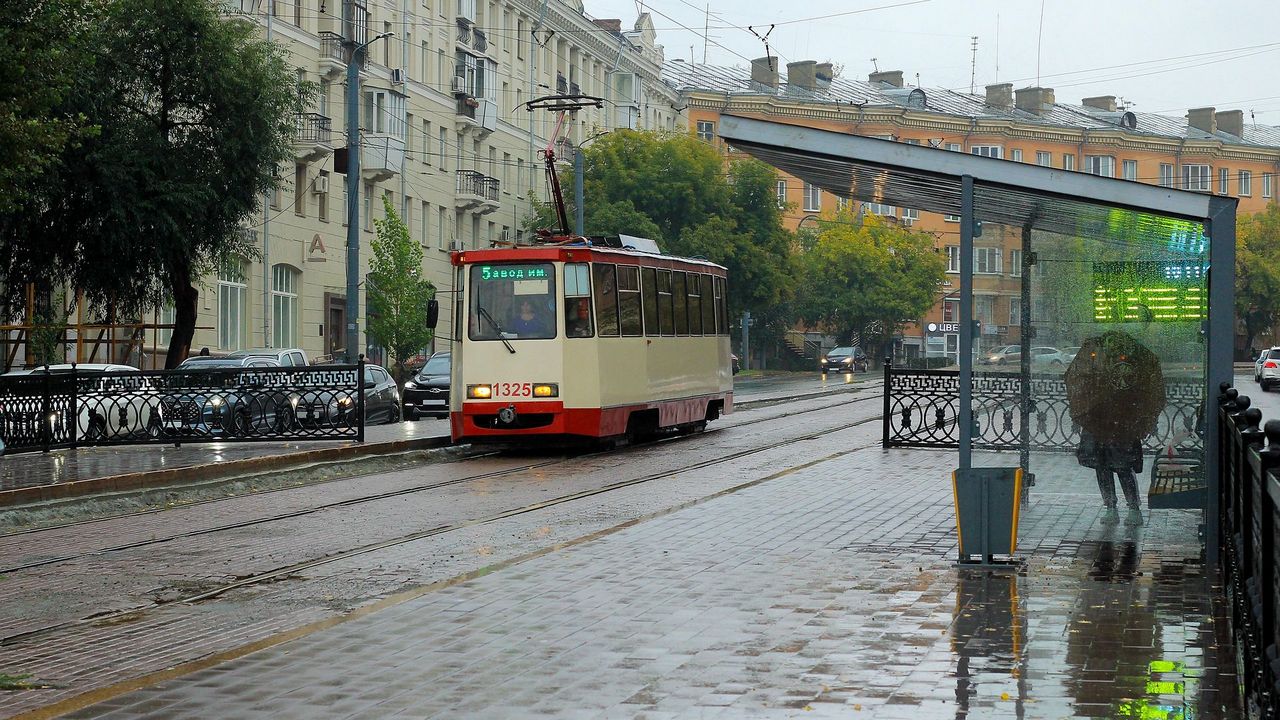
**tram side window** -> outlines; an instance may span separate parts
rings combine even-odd
[[[707,335],[716,335],[716,320],[713,281],[714,280],[712,276],[704,274],[700,276],[702,292],[702,313],[703,333]]]
[[[725,279],[721,277],[716,277],[714,281],[715,287],[715,296],[717,319],[717,330],[719,335],[728,335],[728,321],[725,295],[726,295]]]
[[[686,282],[686,273],[677,271],[672,273],[673,286],[672,291],[674,303],[675,331],[677,335],[689,335],[688,308],[688,296]]]
[[[671,270],[659,270],[657,274],[659,313],[659,326],[663,336],[674,335],[674,320]]]
[[[618,297],[620,325],[622,336],[643,336],[642,313],[642,305],[640,287],[640,272],[638,267],[619,265],[617,269]]]
[[[589,266],[585,263],[570,263],[565,265],[565,324],[567,337],[591,337],[593,333],[591,317],[591,287]]]
[[[690,273],[687,278],[688,288],[688,307],[689,331],[691,335],[702,335],[701,296],[701,274]]]
[[[615,337],[619,335],[619,319],[618,312],[619,306],[616,279],[616,266],[611,264],[594,264],[593,269],[598,334],[603,337],[608,336]]]
[[[659,336],[657,274],[654,268],[643,268],[641,272],[642,286],[644,331],[647,336]]]

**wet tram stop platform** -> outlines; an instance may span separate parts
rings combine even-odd
[[[1106,521],[1094,476],[1068,456],[1044,461],[1022,512],[1017,566],[1001,570],[957,566],[956,526],[949,485],[954,453],[870,447],[502,565],[472,579],[436,587],[266,648],[175,677],[160,677],[67,716],[79,718],[1161,718],[1239,718],[1226,621],[1214,599],[1223,593],[1203,562],[1196,511],[1145,508],[1141,525]]]

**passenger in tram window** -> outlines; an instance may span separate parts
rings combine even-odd
[[[590,312],[590,303],[588,298],[584,297],[568,301],[566,307],[566,336],[571,337],[592,337],[592,330]]]
[[[519,310],[512,322],[511,331],[522,337],[533,337],[546,335],[546,324],[535,308],[533,302],[527,298],[521,300]]]

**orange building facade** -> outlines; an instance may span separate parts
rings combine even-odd
[[[904,86],[901,71],[873,73],[865,82],[832,77],[832,66],[808,61],[788,64],[785,78],[765,59],[759,59],[750,70],[670,62],[664,66],[663,78],[682,92],[690,129],[731,156],[734,151],[719,141],[716,131],[721,113],[787,123],[1173,187],[1239,197],[1239,214],[1257,213],[1280,195],[1280,127],[1245,123],[1241,110],[1191,109],[1185,118],[1128,111],[1112,96],[1086,98],[1079,104],[1056,103],[1052,88],[1013,89],[1011,83],[988,86],[982,95]],[[935,247],[948,255],[948,276],[933,308],[917,322],[904,327],[894,342],[899,356],[951,356],[958,352],[959,218],[835,197],[784,173],[778,184],[778,201],[786,203],[785,224],[790,230],[847,204],[858,213],[874,213],[935,236]],[[980,322],[979,353],[1020,341],[1021,234],[1014,228],[988,228],[975,240],[974,317]]]

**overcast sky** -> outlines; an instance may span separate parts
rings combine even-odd
[[[873,0],[793,2],[778,0],[661,0],[649,4],[628,0],[584,0],[588,15],[597,18],[620,18],[629,29],[642,5],[651,14],[667,59],[681,58],[726,65],[748,65],[749,59],[764,56],[764,44],[746,28],[763,35],[775,24],[767,42],[783,64],[801,60],[829,61],[843,66],[845,77],[864,79],[876,63],[881,70],[903,70],[907,84],[940,87],[969,91],[971,79],[971,36],[978,36],[973,86],[976,93],[997,80],[1023,87],[1035,85],[1038,67],[1041,86],[1054,88],[1057,101],[1077,103],[1084,97],[1107,94],[1123,97],[1135,110],[1181,116],[1192,106],[1244,110],[1246,123],[1253,109],[1258,123],[1280,124],[1280,0],[1043,0],[1043,33],[1040,0]],[[703,38],[710,3],[710,42]]]

